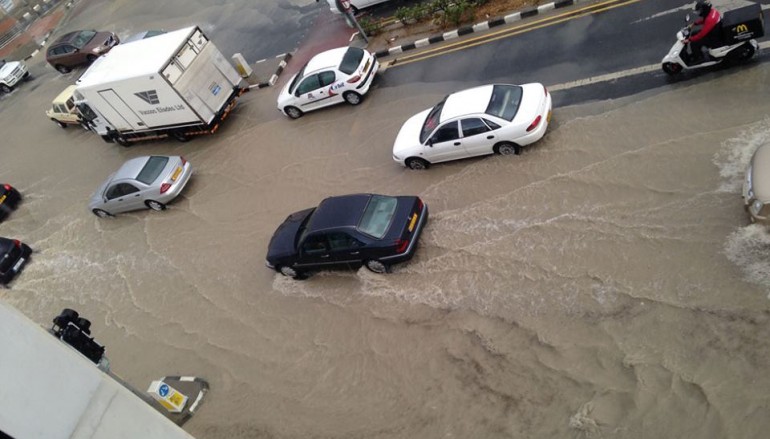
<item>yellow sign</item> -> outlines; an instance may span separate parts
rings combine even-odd
[[[748,32],[748,26],[745,24],[741,24],[736,27],[736,29],[737,33],[741,33]]]
[[[1,197],[0,198],[0,204],[2,204],[6,198],[8,196],[4,195]]]
[[[174,172],[171,178],[172,181],[176,181],[176,180],[181,172],[182,172],[182,168],[180,167],[178,167]]]

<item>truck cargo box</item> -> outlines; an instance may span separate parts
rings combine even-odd
[[[764,19],[762,10],[760,4],[754,4],[747,6],[725,12],[722,19],[722,27],[724,44],[734,44],[751,39],[760,38],[764,36]]]

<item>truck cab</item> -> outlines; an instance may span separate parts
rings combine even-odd
[[[61,92],[52,102],[51,108],[46,111],[46,116],[62,128],[65,128],[69,125],[80,125],[83,119],[75,103],[73,94],[76,88],[76,85],[70,85]]]

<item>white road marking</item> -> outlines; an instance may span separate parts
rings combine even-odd
[[[727,11],[756,3],[748,0],[712,0],[712,5],[721,12]],[[632,22],[634,24],[671,14],[677,13],[681,11],[685,11],[690,12],[691,16],[694,16],[693,7],[695,1],[690,1],[677,8],[666,10]],[[761,5],[762,9],[766,10],[770,9],[770,5]],[[682,18],[684,20],[684,14]]]

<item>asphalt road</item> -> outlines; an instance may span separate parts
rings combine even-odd
[[[380,88],[411,83],[452,83],[454,88],[493,82],[523,83],[536,82],[552,85],[619,72],[659,62],[673,44],[676,31],[683,26],[685,16],[692,2],[678,2],[674,4],[669,0],[643,0],[576,18],[567,19],[567,15],[588,6],[581,6],[557,11],[548,16],[565,15],[565,20],[538,28],[540,22],[547,19],[541,16],[521,22],[520,27],[528,29],[514,36],[492,40],[487,37],[488,42],[458,50],[447,51],[419,61],[399,63],[389,68],[379,83]],[[598,99],[628,95],[647,89],[665,85],[672,81],[662,72],[655,72],[630,80],[622,80],[609,86],[591,87],[591,95],[586,95],[586,90],[561,95],[570,99],[554,102],[557,106],[581,100]],[[768,55],[760,55],[758,61],[768,61]],[[700,75],[686,74],[681,79],[687,79]],[[770,0],[760,0],[763,5],[770,4]],[[743,4],[728,0],[720,3]],[[402,58],[410,56],[408,51]]]

